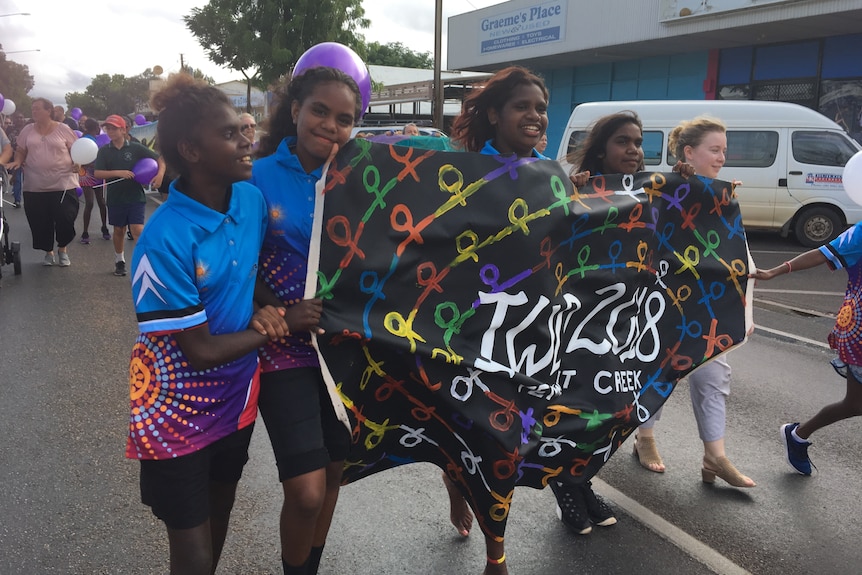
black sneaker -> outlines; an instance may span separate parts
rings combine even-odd
[[[115,270],[113,274],[113,275],[118,276],[125,276],[126,274],[126,269],[125,262],[123,261],[118,261],[115,265]]]
[[[103,226],[101,229],[102,236],[104,240],[111,240],[111,235],[107,227]]]
[[[578,535],[585,535],[590,533],[592,529],[592,525],[587,510],[587,506],[583,496],[583,492],[580,486],[567,484],[563,484],[553,479],[550,483],[551,489],[555,496],[557,505],[556,510],[558,518],[568,527],[575,531]]]
[[[85,245],[90,243],[90,238],[88,232],[87,233],[86,231],[81,234],[80,243]]]
[[[789,464],[800,474],[810,476],[812,473],[812,464],[808,454],[808,448],[812,443],[807,441],[801,443],[792,436],[792,432],[799,426],[799,423],[789,423],[781,426],[781,436],[786,449],[786,457]]]
[[[601,497],[594,493],[590,481],[580,486],[586,506],[588,517],[594,524],[605,527],[613,525],[617,522],[612,509]]]

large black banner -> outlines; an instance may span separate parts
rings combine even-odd
[[[345,481],[414,461],[437,463],[463,489],[485,533],[502,536],[516,484],[542,488],[553,478],[578,482],[592,478],[635,427],[656,412],[686,373],[743,341],[746,333],[746,294],[749,257],[740,214],[729,183],[658,173],[593,178],[589,186],[577,191],[556,162],[389,146],[356,140],[340,151],[327,172],[310,264],[309,283],[325,301],[319,346],[328,379],[346,409],[355,444],[346,464]]]

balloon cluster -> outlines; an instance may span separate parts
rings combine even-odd
[[[371,79],[370,74],[365,64],[358,54],[348,47],[342,44],[334,42],[324,42],[311,47],[299,57],[294,67],[292,75],[297,77],[307,70],[316,67],[328,67],[338,69],[352,77],[359,88],[362,101],[362,114],[367,109],[370,102],[371,90]]]
[[[99,145],[92,138],[80,138],[73,143],[70,149],[70,154],[72,159],[76,164],[85,165],[94,162],[98,153]],[[132,170],[135,180],[142,185],[148,185],[158,173],[159,168],[158,163],[155,159],[149,158],[142,158],[135,165]]]
[[[16,110],[16,105],[12,100],[4,98],[2,94],[0,94],[0,113],[7,116],[13,114]]]

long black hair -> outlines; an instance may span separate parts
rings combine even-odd
[[[359,89],[354,79],[344,72],[338,69],[327,67],[315,67],[307,70],[292,79],[278,88],[275,95],[277,103],[271,117],[263,124],[266,134],[261,138],[257,155],[261,157],[269,156],[275,152],[282,140],[286,137],[297,135],[297,127],[292,118],[291,106],[294,101],[301,103],[312,94],[314,89],[318,84],[326,82],[342,82],[354,93],[356,104],[354,118],[359,118],[362,112],[362,97]]]
[[[466,151],[480,151],[487,140],[493,139],[497,131],[488,118],[488,111],[493,109],[500,113],[515,88],[520,85],[534,84],[540,88],[547,103],[550,96],[542,79],[527,69],[519,66],[512,66],[503,69],[494,74],[483,87],[470,93],[464,101],[461,114],[454,120],[452,127],[452,140],[456,142]]]
[[[567,157],[567,162],[575,167],[576,171],[588,171],[593,175],[605,172],[603,165],[608,142],[614,134],[623,126],[630,123],[636,125],[642,133],[642,122],[635,112],[627,110],[599,118],[591,127],[582,147]],[[644,170],[643,161],[637,170]]]

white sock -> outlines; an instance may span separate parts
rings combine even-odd
[[[792,437],[797,441],[800,443],[809,443],[809,441],[800,437],[801,436],[797,435],[797,431],[798,427],[794,429],[793,429],[791,433]]]
[[[120,261],[125,262],[124,253],[125,252],[121,252],[119,253],[115,253],[115,263],[122,262]]]

